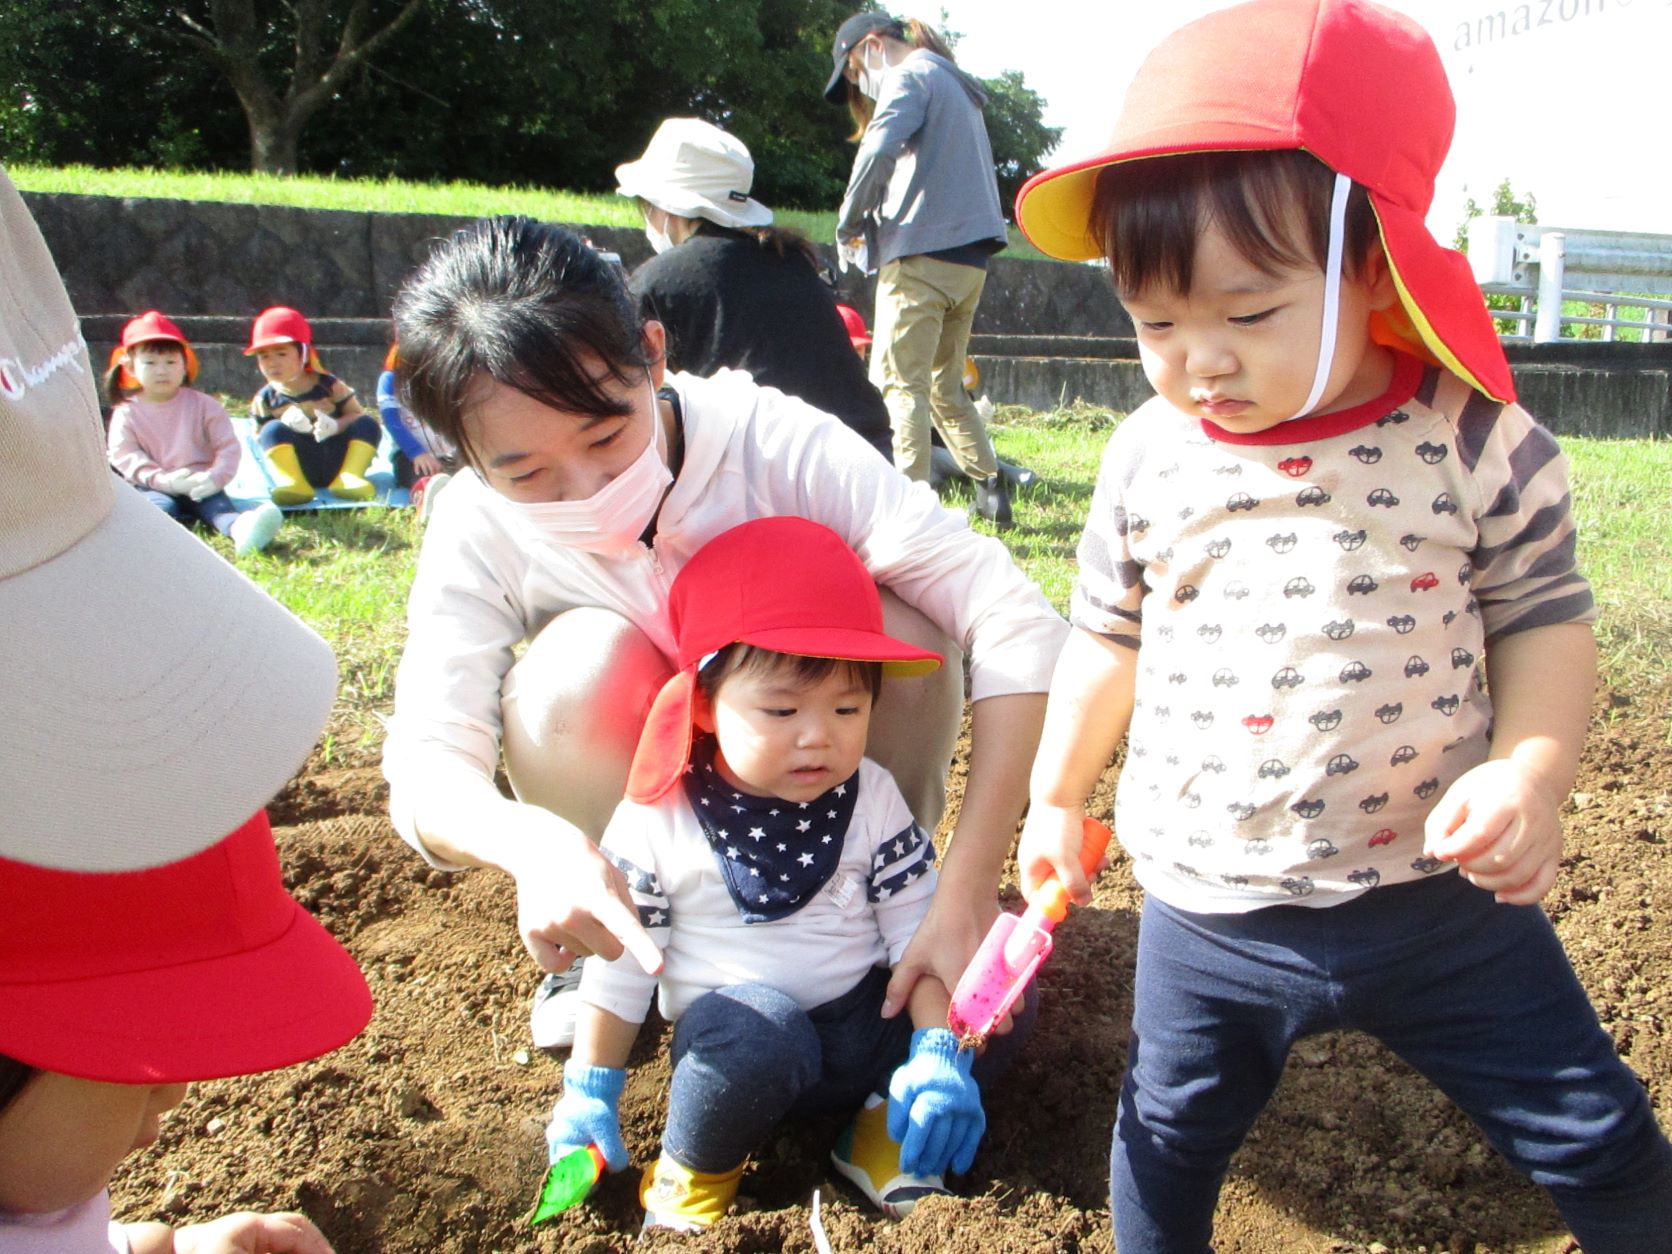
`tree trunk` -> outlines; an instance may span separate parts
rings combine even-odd
[[[252,113],[249,124],[251,147],[251,173],[278,175],[294,175],[298,169],[299,139],[301,127],[290,119],[257,119]]]

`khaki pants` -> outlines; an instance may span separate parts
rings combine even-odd
[[[931,422],[938,428],[961,471],[972,478],[987,479],[997,472],[995,453],[983,421],[966,392],[962,380],[973,318],[985,283],[986,271],[922,256],[910,256],[885,263],[880,270],[876,291],[874,342],[869,378],[882,394],[891,418],[895,466],[911,479],[926,482],[930,477]]]
[[[668,660],[638,629],[612,611],[582,607],[557,616],[543,629],[502,682],[503,751],[507,775],[519,800],[547,808],[577,826],[596,843],[624,794],[629,768],[649,706],[671,672]],[[927,676],[885,679],[871,721],[866,754],[892,773],[916,820],[933,833],[945,808],[945,782],[961,720],[964,697],[962,652],[931,620],[884,588],[881,592],[885,630],[896,638],[942,653],[944,665]]]

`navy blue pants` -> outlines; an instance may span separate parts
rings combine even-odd
[[[806,1011],[777,989],[755,984],[729,986],[699,997],[676,1022],[671,1047],[673,1074],[662,1151],[684,1167],[703,1173],[730,1171],[757,1149],[786,1117],[840,1110],[857,1111],[870,1093],[886,1093],[891,1072],[907,1059],[913,1027],[908,1012],[886,1020],[879,1015],[890,972],[876,967],[846,995]],[[1032,984],[1014,1012],[1014,1030],[992,1038],[971,1072],[983,1087],[1008,1068],[1031,1032],[1037,1014],[1038,990]]]
[[[288,444],[295,448],[299,464],[308,482],[317,489],[326,488],[340,473],[350,442],[362,441],[376,448],[381,437],[381,428],[375,418],[363,414],[346,425],[335,435],[323,441],[316,440],[311,434],[298,433],[275,418],[263,423],[258,432],[258,441],[263,448],[270,449],[280,444]]]
[[[232,525],[242,512],[224,492],[217,492],[197,502],[185,495],[176,496],[156,489],[139,488],[143,495],[170,516],[188,525],[195,519],[205,522],[222,535],[230,535]]]
[[[1587,1254],[1638,1254],[1672,1245],[1672,1148],[1656,1123],[1642,1085],[1616,1055],[1541,908],[1501,905],[1453,872],[1422,881],[1381,888],[1334,908],[1276,906],[1238,915],[1196,915],[1148,899],[1140,924],[1133,1032],[1111,1155],[1112,1225],[1120,1254],[1205,1254],[1210,1248],[1213,1212],[1228,1163],[1278,1083],[1290,1048],[1304,1036],[1352,1028],[1375,1036],[1453,1099],[1515,1167],[1547,1190]]]

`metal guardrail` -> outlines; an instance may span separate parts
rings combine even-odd
[[[1600,326],[1607,342],[1622,328],[1641,329],[1645,342],[1670,340],[1672,337],[1672,235],[1574,230],[1521,223],[1507,217],[1480,217],[1469,223],[1468,254],[1475,277],[1485,293],[1519,297],[1519,309],[1491,311],[1494,318],[1520,324],[1521,333],[1500,336],[1507,342],[1549,343],[1560,339],[1563,326]],[[1563,312],[1564,300],[1602,306],[1605,316],[1569,315]],[[1622,309],[1643,310],[1644,317],[1621,317]]]

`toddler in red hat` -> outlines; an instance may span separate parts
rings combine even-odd
[[[1433,240],[1422,223],[1453,126],[1451,97],[1435,46],[1415,21],[1364,0],[1256,0],[1192,22],[1159,46],[1138,72],[1106,152],[1034,178],[1018,197],[1018,221],[1043,251],[1067,258],[1106,257],[1156,395],[1119,426],[1105,454],[1080,549],[1071,638],[1056,669],[1019,857],[1025,888],[1054,873],[1086,900],[1078,859],[1083,808],[1122,737],[1129,746],[1116,796],[1116,826],[1144,890],[1131,1039],[1111,1162],[1112,1225],[1121,1254],[1206,1254],[1226,1165],[1276,1086],[1291,1046],[1311,1033],[1356,1028],[1378,1037],[1451,1096],[1519,1170],[1547,1189],[1588,1254],[1661,1248],[1672,1225],[1672,1152],[1635,1077],[1619,1059],[1538,904],[1556,880],[1563,848],[1558,811],[1575,777],[1595,678],[1592,592],[1576,567],[1565,461],[1551,436],[1514,403],[1509,370],[1465,261]]]
[[[378,489],[365,475],[377,451],[380,434],[377,421],[367,414],[351,386],[325,371],[314,346],[312,329],[304,316],[292,308],[276,306],[263,311],[254,321],[246,356],[254,356],[266,383],[251,400],[251,415],[261,422],[258,434],[275,479],[270,495],[277,506],[307,506],[321,487],[342,500],[370,501]]]
[[[165,513],[186,523],[198,518],[232,540],[237,554],[264,549],[280,528],[283,514],[269,502],[242,511],[224,491],[239,467],[239,444],[225,408],[216,399],[190,386],[197,376],[197,357],[177,324],[160,312],[152,309],[125,324],[106,376],[106,391],[113,408],[108,437],[108,454],[112,467]]]
[[[701,1229],[728,1211],[747,1160],[785,1117],[830,1110],[857,1112],[831,1155],[836,1168],[887,1214],[899,1218],[926,1194],[944,1192],[943,1173],[968,1170],[985,1127],[979,1087],[1005,1067],[1027,1035],[1034,1006],[977,1061],[946,1029],[947,989],[930,976],[916,983],[906,1017],[880,1017],[890,970],[923,918],[936,882],[933,847],[888,773],[864,756],[872,703],[886,674],[917,675],[939,666],[941,657],[885,635],[878,589],[858,557],[827,527],[792,516],[743,523],[708,542],[675,577],[669,601],[678,669],[656,698],[633,763],[626,797],[605,831],[601,848],[626,877],[641,920],[664,955],[660,977],[647,975],[632,956],[586,964],[575,1044],[547,1133],[553,1161],[578,1146],[594,1145],[613,1171],[628,1165],[617,1112],[629,1053],[654,993],[664,1017],[675,1023],[668,1119],[659,1156],[642,1177],[647,1228]]]
[[[174,1229],[159,1223],[113,1224],[107,1184],[122,1158],[159,1138],[159,1117],[183,1099],[187,1082],[283,1067],[330,1051],[358,1034],[372,1013],[368,987],[350,955],[287,894],[263,806],[304,761],[326,719],[335,689],[335,661],[323,640],[111,474],[84,340],[44,241],[4,171],[0,177],[0,461],[0,639],[6,640],[7,674],[0,695],[0,893],[0,1254],[288,1254],[330,1254],[326,1238],[300,1214],[240,1214]],[[290,677],[284,703],[263,699],[249,659],[269,661]],[[141,332],[184,344],[159,318]]]

